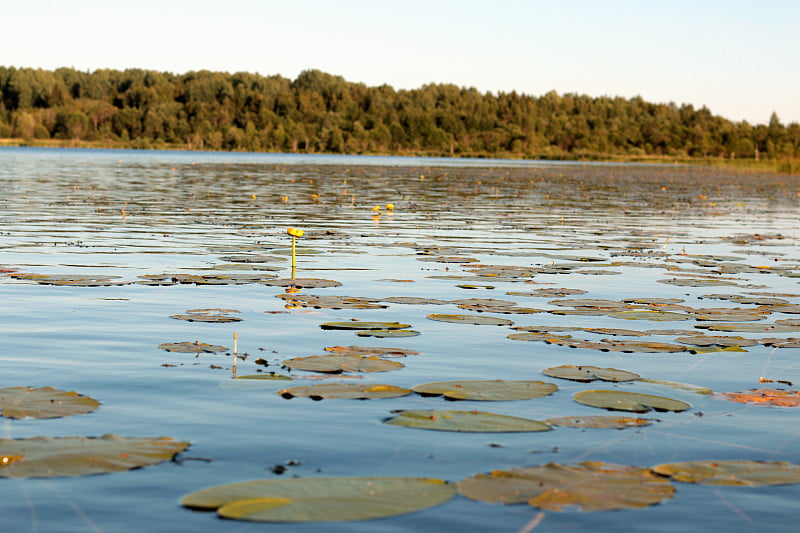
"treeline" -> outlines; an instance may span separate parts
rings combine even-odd
[[[51,71],[0,66],[0,139],[98,141],[139,148],[179,146],[195,149],[297,152],[420,154],[466,156],[567,157],[664,155],[673,157],[800,158],[800,124],[783,125],[774,113],[768,125],[733,122],[691,105],[649,103],[640,98],[599,97],[551,92],[539,97],[514,92],[493,94],[446,84],[430,84],[414,90],[396,90],[387,85],[371,87],[316,70],[303,71],[295,80],[249,73],[191,72],[182,75],[137,69],[84,72],[66,67]]]

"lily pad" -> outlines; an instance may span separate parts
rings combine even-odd
[[[392,338],[411,337],[420,335],[420,332],[415,330],[399,329],[395,330],[389,329],[376,329],[372,330],[357,331],[356,335],[363,337]]]
[[[411,355],[420,355],[419,351],[401,348],[387,347],[352,346],[334,346],[330,347],[326,347],[325,351],[336,353],[342,355],[357,355],[366,356],[373,355],[385,357],[403,357]]]
[[[513,321],[506,319],[488,316],[448,314],[437,314],[436,313],[427,315],[427,318],[431,320],[445,322],[478,325],[495,325],[499,326],[510,325],[514,325]]]
[[[651,424],[655,420],[635,417],[630,417],[607,415],[591,415],[587,416],[561,417],[547,419],[543,421],[552,426],[564,427],[602,429],[623,429],[635,427],[643,427]]]
[[[201,314],[183,314],[171,315],[170,318],[192,322],[224,323],[243,321],[241,318],[224,315],[206,314]]]
[[[417,297],[388,297],[380,300],[386,302],[399,304],[422,305],[438,305],[449,304],[450,300],[444,300],[431,298]]]
[[[169,343],[164,343],[158,346],[158,348],[164,350],[172,352],[197,353],[213,353],[227,351],[229,348],[219,345],[212,345],[205,343],[186,341],[181,342]]]
[[[308,397],[315,400],[328,399],[372,399],[401,397],[411,394],[411,390],[390,385],[380,384],[348,383],[330,383],[293,387],[280,390],[276,392],[285,398],[302,397]]]
[[[652,409],[659,411],[673,411],[677,412],[684,411],[690,408],[690,404],[682,401],[660,396],[623,391],[603,390],[590,390],[576,393],[573,397],[574,400],[585,405],[613,410],[637,412],[648,412]]]
[[[31,477],[35,478],[80,476],[129,470],[170,460],[189,446],[189,442],[179,442],[166,437],[156,438],[131,438],[112,435],[106,435],[99,437],[39,437],[24,439],[0,439],[0,455],[3,460],[0,469],[0,477],[10,477],[14,478]]]
[[[553,377],[583,382],[590,382],[598,379],[603,381],[618,382],[632,381],[640,378],[639,374],[613,368],[603,368],[587,365],[578,366],[572,365],[563,365],[561,366],[548,368],[541,371],[546,375]]]
[[[727,400],[742,403],[768,405],[784,407],[795,407],[800,406],[800,391],[789,391],[778,389],[753,389],[746,392],[721,393]]]
[[[81,395],[74,391],[64,391],[49,387],[36,388],[28,387],[11,387],[0,389],[0,415],[9,418],[19,419],[24,418],[44,419],[55,418],[84,414],[96,410],[101,403],[90,397]]]
[[[553,429],[548,425],[539,421],[523,418],[478,411],[421,410],[420,410],[400,410],[393,411],[394,415],[384,420],[385,424],[440,431],[471,432],[531,432],[546,431]]]
[[[439,479],[420,478],[352,477],[345,478],[271,479],[230,484],[203,490],[185,496],[181,501],[185,507],[201,510],[216,510],[221,517],[242,520],[268,522],[312,522],[366,520],[398,515],[429,508],[445,502],[455,495],[455,486]]]
[[[328,373],[357,372],[379,372],[395,370],[405,367],[402,363],[391,361],[374,356],[365,357],[354,355],[315,355],[317,356],[301,357],[284,360],[283,365],[295,370],[299,370]]]
[[[304,307],[310,307],[320,309],[383,309],[389,306],[377,303],[379,300],[372,298],[345,296],[324,296],[318,295],[288,294],[284,293],[275,296],[292,304]]]
[[[745,460],[729,460],[711,461],[706,460],[663,464],[651,468],[659,474],[670,477],[675,481],[713,485],[748,486],[768,486],[800,483],[800,465],[781,461],[777,462],[761,462]]]
[[[403,324],[396,322],[377,322],[355,321],[350,321],[348,322],[329,322],[320,324],[320,328],[327,330],[360,330],[383,329],[387,330],[404,329],[412,326],[408,324]]]
[[[271,279],[263,281],[263,284],[273,286],[301,288],[324,288],[341,286],[343,283],[333,280],[309,278],[279,278],[277,279]]]
[[[685,314],[667,311],[647,310],[632,310],[607,313],[609,317],[631,320],[673,321],[678,321],[687,320],[693,317]]]
[[[419,394],[427,396],[434,396],[443,395],[446,399],[457,400],[500,401],[531,399],[551,395],[559,388],[555,384],[538,381],[522,381],[488,380],[486,381],[453,381],[429,383],[413,387],[413,391]]]
[[[646,468],[597,462],[583,462],[576,465],[566,465],[551,463],[542,466],[493,471],[489,474],[479,474],[458,483],[459,493],[471,499],[485,502],[510,504],[525,503],[537,508],[561,512],[566,506],[575,506],[582,511],[598,511],[648,507],[671,498],[676,491],[667,478],[658,475]]]

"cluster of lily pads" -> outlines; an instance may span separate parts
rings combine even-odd
[[[38,437],[19,439],[0,439],[0,477],[19,478],[71,477],[129,470],[168,461],[189,447],[189,442],[176,441],[168,437],[147,438],[127,437],[107,434],[99,437],[69,436],[65,437]],[[100,405],[99,401],[72,391],[64,391],[49,387],[10,387],[0,389],[0,415],[7,418],[18,419],[25,418],[42,419],[57,418],[85,414],[96,410]]]

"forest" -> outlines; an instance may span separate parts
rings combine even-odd
[[[638,98],[549,93],[537,96],[509,92],[491,93],[449,84],[429,84],[413,90],[396,90],[389,85],[369,86],[316,70],[305,70],[294,81],[278,75],[200,71],[177,74],[138,69],[82,71],[64,67],[53,71],[0,66],[0,139],[18,140],[18,144],[53,142],[135,148],[175,148],[242,151],[418,155],[571,159],[658,157],[791,160],[800,158],[800,124],[782,124],[774,112],[768,124],[734,122],[688,104],[650,103]]]

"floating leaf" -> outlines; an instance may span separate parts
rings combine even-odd
[[[543,333],[535,332],[524,332],[520,333],[516,333],[507,335],[507,338],[520,341],[546,341],[557,338],[562,340],[571,339],[571,335],[563,335],[561,336],[550,333],[542,332]]]
[[[575,506],[582,511],[597,511],[647,507],[671,498],[675,490],[667,478],[655,474],[650,469],[599,462],[583,462],[576,465],[566,465],[551,463],[542,466],[493,471],[489,474],[479,474],[458,483],[458,492],[471,499],[491,503],[501,502],[507,504],[527,503],[533,507],[561,512],[566,506]]]
[[[423,305],[428,304],[437,305],[448,304],[451,302],[449,300],[445,300],[429,298],[417,297],[390,297],[380,300],[386,302],[400,304]]]
[[[96,410],[101,403],[90,397],[81,395],[74,391],[64,391],[49,387],[35,388],[27,387],[0,388],[0,415],[9,418],[19,419],[28,417],[38,419],[56,418],[84,414]]]
[[[693,317],[684,314],[666,311],[648,310],[632,310],[630,311],[624,311],[607,313],[609,317],[631,320],[673,321],[687,320]]]
[[[538,381],[522,381],[489,380],[485,381],[453,381],[429,383],[413,387],[413,391],[422,395],[442,395],[451,400],[502,401],[531,399],[546,396],[554,393],[558,388],[555,384]]]
[[[509,295],[520,296],[549,297],[561,297],[571,295],[578,295],[587,293],[588,291],[579,289],[559,288],[542,288],[527,292],[516,292],[512,291],[505,293]]]
[[[634,427],[640,427],[650,425],[655,419],[651,419],[606,415],[596,415],[592,416],[581,416],[550,418],[543,421],[551,426],[581,428],[616,429],[624,429]]]
[[[429,508],[445,502],[455,496],[455,486],[441,480],[427,478],[353,477],[342,478],[273,479],[237,483],[210,488],[187,495],[181,501],[185,507],[202,510],[216,510],[221,517],[232,519],[271,522],[310,522],[364,520],[398,515]]]
[[[638,374],[613,368],[603,368],[587,365],[580,366],[568,365],[548,368],[541,371],[546,375],[553,377],[583,382],[590,382],[598,379],[603,381],[620,382],[637,380],[641,377]]]
[[[386,308],[389,306],[378,303],[379,299],[361,297],[341,296],[328,296],[314,295],[292,294],[283,293],[275,296],[292,304],[304,307],[311,307],[321,309],[381,309]]]
[[[385,347],[351,346],[334,346],[330,347],[326,347],[325,351],[336,353],[342,355],[359,355],[363,356],[374,355],[386,357],[403,357],[411,355],[420,355],[419,351],[401,348]]]
[[[776,324],[732,323],[716,323],[712,324],[701,324],[694,326],[698,328],[715,331],[740,332],[763,333],[772,333],[795,332],[800,331],[800,326],[781,324]]]
[[[638,378],[640,382],[653,384],[666,386],[674,389],[685,390],[699,394],[709,395],[713,393],[712,389],[689,384],[644,378]]]
[[[428,319],[436,321],[465,324],[478,325],[496,325],[500,326],[509,325],[513,325],[513,321],[506,319],[488,316],[448,314],[434,314],[436,313],[427,315]]]
[[[750,346],[759,344],[758,340],[749,339],[739,336],[720,336],[698,335],[694,335],[692,336],[679,337],[674,340],[677,342],[697,346],[721,346],[725,347],[738,346]]]
[[[356,330],[385,329],[387,330],[404,329],[412,326],[408,324],[403,324],[396,322],[377,322],[355,321],[350,321],[348,322],[329,322],[320,324],[320,328],[328,330],[334,329],[343,330]]]
[[[462,304],[457,307],[469,311],[508,314],[532,314],[546,312],[546,310],[533,308],[514,306],[494,306],[475,304],[465,305],[467,304]]]
[[[670,477],[675,481],[713,485],[752,486],[768,486],[800,483],[800,465],[786,462],[761,462],[745,460],[722,460],[718,461],[696,461],[672,463],[657,465],[651,469],[659,474]]]
[[[199,353],[214,353],[229,350],[226,347],[218,345],[212,345],[204,343],[187,341],[171,343],[164,343],[158,346],[158,348],[164,350],[172,352]]]
[[[753,389],[747,392],[721,393],[725,398],[731,401],[742,403],[747,403],[760,404],[784,407],[795,407],[800,406],[800,391],[787,391],[779,389]]]
[[[411,394],[411,390],[390,385],[378,384],[350,383],[332,383],[328,384],[308,385],[282,389],[276,392],[285,398],[302,397],[309,397],[314,400],[329,399],[372,399],[401,397]]]
[[[303,278],[283,278],[279,279],[274,279],[266,280],[262,283],[266,285],[283,287],[306,288],[324,288],[342,286],[341,282],[325,279]]]
[[[691,407],[688,403],[666,397],[632,392],[605,390],[590,390],[576,393],[573,397],[574,400],[585,405],[613,410],[640,412],[647,412],[653,409],[657,411],[674,411],[678,412],[686,410]]]
[[[558,306],[580,308],[585,307],[598,310],[624,310],[629,308],[629,306],[620,302],[611,300],[595,299],[566,299],[562,300],[554,300],[547,303]]]
[[[222,315],[192,314],[179,315],[171,315],[170,318],[192,322],[224,323],[242,321],[241,318]]]
[[[403,330],[380,329],[375,330],[356,331],[356,335],[363,337],[391,338],[410,337],[421,335],[419,331],[401,329]]]
[[[472,298],[468,299],[460,299],[451,301],[450,303],[460,306],[470,306],[474,305],[477,306],[500,307],[509,307],[517,304],[514,302],[505,300],[480,298]]]
[[[610,328],[581,328],[585,331],[602,335],[623,336],[647,336],[648,333],[640,331],[624,329]]]
[[[178,442],[166,437],[156,438],[130,438],[111,435],[105,435],[100,437],[39,437],[24,439],[0,439],[0,465],[0,477],[33,477],[37,478],[78,476],[123,471],[154,464],[169,460],[189,446],[189,442]]]
[[[283,365],[296,370],[300,370],[329,373],[354,372],[378,372],[395,370],[405,367],[402,363],[379,358],[374,356],[366,357],[354,355],[315,355],[317,356],[301,357],[284,360]]]
[[[553,429],[545,423],[529,419],[476,411],[420,410],[399,410],[393,411],[394,415],[384,420],[385,424],[441,431],[472,432],[532,432],[545,431]]]
[[[285,375],[277,374],[273,372],[268,373],[263,373],[248,375],[236,376],[232,379],[241,380],[254,380],[277,381],[293,381],[293,378]]]
[[[687,287],[725,286],[737,286],[736,282],[714,279],[694,279],[672,278],[673,279],[656,280],[661,283]]]

